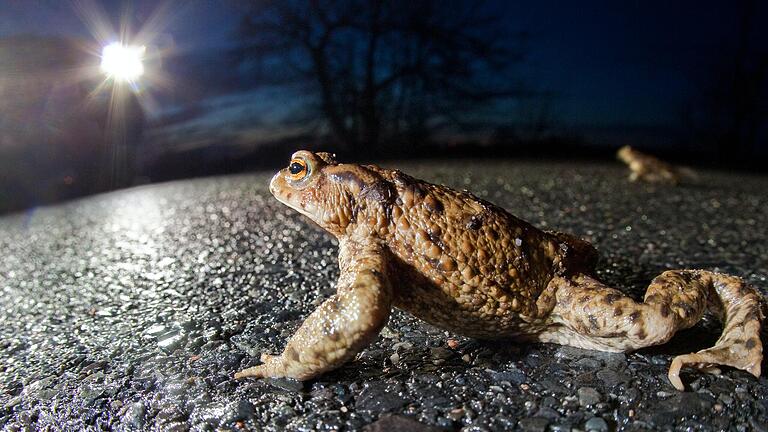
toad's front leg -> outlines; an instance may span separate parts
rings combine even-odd
[[[248,377],[288,377],[300,380],[307,380],[339,367],[371,343],[386,323],[390,314],[392,295],[387,265],[386,252],[379,244],[372,241],[369,245],[343,244],[341,248],[341,276],[337,285],[337,293],[327,300],[310,315],[288,342],[284,351],[280,356],[262,355],[263,364],[243,370],[235,374],[236,379]]]

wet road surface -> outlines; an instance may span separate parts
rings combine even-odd
[[[711,346],[718,336],[718,324],[710,319],[674,338],[668,345],[630,354],[610,354],[551,345],[487,344],[452,335],[397,311],[378,340],[355,361],[317,380],[302,384],[288,380],[233,381],[233,372],[258,363],[260,352],[278,352],[304,317],[332,292],[337,273],[335,241],[303,217],[276,202],[266,190],[270,172],[174,182],[119,191],[0,218],[0,427],[10,430],[52,429],[183,430],[460,430],[474,431],[520,429],[534,431],[684,429],[768,430],[768,380],[730,369],[719,377],[687,371],[682,375],[689,391],[676,393],[665,377],[671,356]],[[621,165],[498,162],[409,163],[398,166],[412,175],[472,191],[540,227],[572,232],[593,241],[600,251],[599,277],[640,297],[651,278],[667,268],[706,268],[740,275],[766,293],[768,280],[768,177],[701,172],[699,182],[675,188],[630,184]]]

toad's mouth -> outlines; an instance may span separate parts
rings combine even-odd
[[[275,198],[284,205],[313,220],[315,219],[315,216],[311,210],[315,210],[313,206],[309,208],[305,208],[299,205],[288,200],[287,198],[280,195],[276,191],[272,191]]]
[[[294,201],[298,194],[294,191],[285,188],[284,180],[282,176],[283,172],[279,172],[271,179],[269,186],[270,193],[281,203],[314,221],[315,221],[317,208],[311,203],[309,203],[302,205]]]
[[[286,201],[281,200],[278,196],[278,200],[287,206],[294,210],[295,210],[303,215],[308,217],[313,220],[315,219],[315,218],[314,214],[307,210],[303,208]]]

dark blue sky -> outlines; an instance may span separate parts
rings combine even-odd
[[[521,75],[535,87],[554,93],[553,110],[560,124],[582,130],[598,129],[649,130],[678,123],[683,106],[692,101],[715,62],[732,51],[736,44],[743,7],[741,2],[591,1],[573,2],[545,0],[526,2],[495,1],[490,4],[508,25],[510,31],[525,31],[530,34],[528,58],[521,68]],[[277,132],[272,127],[289,105],[297,103],[295,96],[256,89],[228,63],[226,52],[236,42],[235,33],[241,14],[231,3],[210,1],[166,2],[165,10],[150,0],[97,2],[44,0],[2,0],[0,11],[0,37],[19,34],[60,35],[93,38],[77,9],[88,11],[99,5],[114,23],[127,10],[136,29],[142,27],[154,13],[160,18],[155,43],[171,50],[163,63],[164,70],[176,86],[148,89],[154,102],[150,110],[150,118],[158,119],[170,115],[155,134],[161,140],[214,140],[223,127],[243,141],[268,137]],[[754,40],[768,40],[765,2],[756,2]]]
[[[562,116],[574,123],[604,125],[619,123],[642,124],[666,124],[677,114],[679,103],[690,93],[692,81],[701,77],[701,71],[711,65],[712,58],[735,42],[741,10],[730,2],[651,2],[645,1],[609,2],[585,2],[541,1],[508,8],[510,20],[531,33],[530,70],[532,78],[561,95]]]

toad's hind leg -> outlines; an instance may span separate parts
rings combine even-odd
[[[678,270],[664,272],[652,281],[641,304],[588,276],[580,276],[570,279],[556,278],[550,283],[555,284],[557,303],[551,315],[556,326],[540,335],[538,340],[608,351],[629,351],[666,342],[679,330],[691,327],[700,320],[707,308],[720,318],[724,327],[722,335],[713,347],[695,353],[674,357],[669,372],[669,379],[677,389],[684,389],[679,377],[679,370],[686,365],[705,370],[716,370],[716,365],[726,365],[745,370],[759,378],[761,372],[762,346],[760,338],[761,319],[760,296],[756,290],[737,277],[700,270]]]

